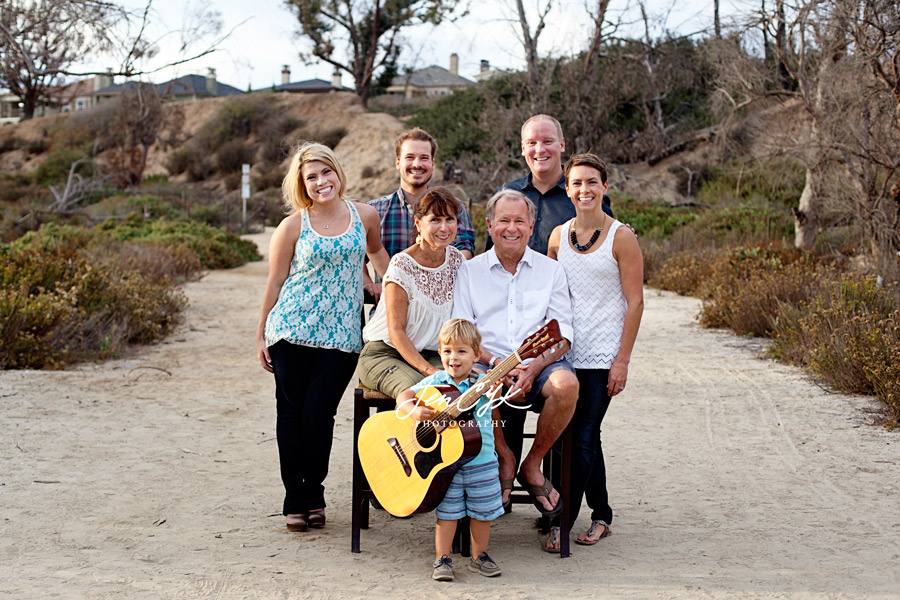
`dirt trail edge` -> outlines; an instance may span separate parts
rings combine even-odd
[[[614,534],[594,547],[573,546],[573,557],[564,561],[540,551],[533,510],[522,505],[494,523],[490,552],[504,570],[501,578],[488,579],[466,571],[464,558],[454,556],[458,581],[444,585],[430,580],[433,545],[433,514],[400,520],[374,510],[359,556],[350,553],[351,393],[348,389],[338,413],[327,491],[327,528],[303,534],[287,532],[280,514],[282,491],[278,472],[273,379],[255,363],[254,334],[268,265],[263,261],[228,271],[216,271],[185,287],[191,303],[183,326],[165,343],[139,350],[127,358],[58,372],[0,371],[0,598],[269,598],[342,597],[614,598],[900,598],[900,436],[868,424],[871,400],[826,393],[796,370],[759,358],[759,345],[696,325],[697,300],[645,289],[646,306],[626,392],[613,401],[603,431],[611,500],[615,511]],[[590,513],[584,509],[575,530],[587,529]],[[267,234],[249,236],[266,248]]]

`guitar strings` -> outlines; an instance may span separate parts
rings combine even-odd
[[[449,412],[450,408],[449,406],[436,413],[433,417],[427,421],[423,422],[421,426],[417,425],[413,427],[414,438],[409,445],[400,443],[401,450],[410,451],[413,443],[419,447],[424,447],[423,438],[426,434],[431,437],[429,430],[434,432],[435,440],[439,434],[437,430],[436,422],[440,422],[447,419],[452,419],[456,418]],[[517,351],[499,363],[494,369],[500,370],[510,366],[510,370],[521,361]],[[506,365],[511,361],[512,365]],[[445,426],[442,431],[448,429]],[[458,414],[461,414],[466,411],[462,411]]]

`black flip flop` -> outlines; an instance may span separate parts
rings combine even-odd
[[[563,499],[560,497],[555,507],[549,511],[537,500],[538,496],[543,496],[547,498],[549,503],[549,497],[554,488],[550,482],[545,477],[542,485],[533,485],[528,482],[524,475],[520,472],[515,479],[525,488],[532,500],[534,505],[542,515],[549,517],[554,517],[560,514],[563,508]]]

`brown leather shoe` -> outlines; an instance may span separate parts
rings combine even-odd
[[[306,531],[308,526],[307,515],[303,514],[290,514],[286,516],[286,525],[288,530],[302,532]]]
[[[309,527],[316,528],[320,528],[324,526],[326,521],[325,513],[325,509],[310,510],[308,517],[308,523]]]

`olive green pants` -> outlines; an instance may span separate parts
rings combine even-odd
[[[357,369],[360,381],[363,385],[396,399],[401,392],[412,387],[425,377],[407,363],[396,349],[381,341],[370,341],[365,344],[360,354]],[[443,368],[441,363],[439,354],[434,351],[424,350],[420,353],[428,362],[438,368]]]

